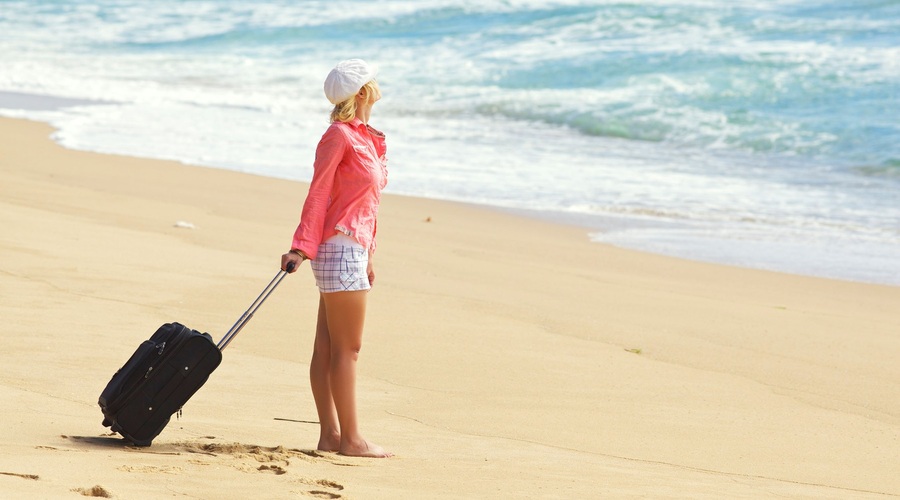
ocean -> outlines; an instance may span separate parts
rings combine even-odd
[[[0,0],[0,115],[44,121],[57,128],[53,139],[69,148],[156,158],[294,180],[309,180],[316,143],[326,127],[330,107],[321,90],[325,74],[340,60],[358,56],[378,65],[383,98],[376,106],[370,123],[387,133],[390,175],[386,192],[476,203],[581,226],[592,241],[690,259],[862,282],[900,285],[900,4],[895,0],[819,1],[815,0],[483,1],[274,1]]]

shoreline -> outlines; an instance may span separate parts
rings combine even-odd
[[[4,395],[0,488],[22,498],[63,496],[96,487],[122,498],[159,496],[160,487],[171,494],[232,498],[331,495],[335,498],[640,497],[752,497],[879,498],[900,493],[893,460],[900,454],[900,393],[898,288],[700,263],[591,243],[581,229],[464,204],[385,194],[379,221],[378,280],[371,296],[359,377],[360,417],[365,435],[398,455],[382,462],[315,452],[315,410],[306,380],[317,292],[305,268],[288,278],[226,352],[221,366],[148,450],[129,449],[102,427],[96,398],[111,375],[160,323],[177,320],[219,338],[271,277],[295,227],[306,188],[304,183],[172,162],[68,150],[49,140],[50,125],[5,117],[0,120],[0,246],[1,338],[8,349],[0,374],[0,394]]]
[[[625,249],[694,261],[803,276],[900,287],[900,276],[890,263],[890,252],[884,245],[868,246],[865,253],[859,254],[853,251],[854,242],[840,238],[833,239],[831,248],[824,250],[821,244],[808,244],[799,240],[790,239],[776,243],[751,238],[745,241],[703,234],[704,222],[691,230],[690,221],[643,219],[638,216],[618,216],[614,214],[584,213],[548,210],[539,211],[528,209],[478,203],[473,201],[433,198],[425,198],[454,203],[467,204],[548,222],[581,227],[589,241]],[[73,106],[115,104],[107,102],[84,100],[8,91],[0,91],[0,106],[7,105],[21,108],[22,115],[34,112],[58,110]],[[239,172],[243,170],[201,161],[173,160],[185,165]],[[11,119],[24,119],[41,123],[47,123],[39,119],[23,117],[14,112]],[[162,158],[125,154],[123,155],[151,160],[172,161]],[[120,154],[90,149],[75,149],[71,150],[107,154]],[[304,180],[275,175],[271,178],[303,182]],[[674,239],[666,234],[673,230],[682,232]],[[269,177],[269,174],[243,171],[248,174]],[[413,194],[397,194],[397,196],[426,197]],[[800,254],[805,258],[793,258],[793,254]],[[628,236],[635,231],[638,237]]]

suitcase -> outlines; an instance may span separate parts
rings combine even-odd
[[[173,414],[180,411],[182,407],[203,385],[222,360],[222,352],[252,317],[257,310],[288,273],[281,269],[252,304],[216,345],[209,333],[203,333],[176,322],[167,323],[159,327],[152,336],[141,344],[128,360],[113,376],[97,400],[104,417],[102,424],[121,435],[136,446],[150,446],[154,438],[162,432]]]

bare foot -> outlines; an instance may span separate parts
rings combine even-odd
[[[343,443],[339,452],[341,455],[372,458],[388,458],[393,456],[393,454],[386,451],[381,447],[362,439],[359,443]]]

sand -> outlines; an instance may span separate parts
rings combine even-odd
[[[351,458],[313,450],[319,433],[307,378],[318,294],[307,266],[288,277],[224,354],[223,364],[149,448],[133,448],[102,426],[97,397],[115,371],[160,324],[176,320],[220,338],[276,272],[298,219],[307,184],[175,163],[66,150],[51,142],[49,125],[0,119],[0,339],[4,348],[0,365],[0,497],[5,498],[341,498],[886,498],[900,494],[900,288],[812,278],[674,259],[590,243],[585,229],[538,221],[478,206],[385,195],[379,222],[379,247],[359,373],[359,404],[364,435],[397,455],[385,460]]]

